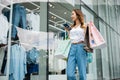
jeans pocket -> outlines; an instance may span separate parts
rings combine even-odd
[[[84,46],[86,45],[82,44],[78,46],[80,47],[79,48],[83,55],[87,56],[87,52],[84,48]]]

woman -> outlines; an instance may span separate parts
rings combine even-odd
[[[84,49],[84,42],[85,32],[86,28],[84,24],[84,18],[82,12],[78,9],[76,9],[72,11],[72,13],[71,18],[74,23],[71,27],[71,28],[70,32],[67,28],[65,28],[66,30],[69,34],[69,36],[71,40],[71,46],[68,57],[67,68],[67,76],[68,80],[76,80],[75,74],[76,66],[76,65],[78,66],[79,76],[79,80],[86,80],[86,74],[87,58],[87,53]]]

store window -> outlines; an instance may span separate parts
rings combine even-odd
[[[68,0],[63,1],[65,2],[59,1],[61,2],[50,2],[49,5],[49,22],[48,20],[49,24],[48,22],[49,26],[49,32],[52,32],[53,34],[54,45],[50,46],[52,45],[49,45],[49,65],[48,63],[49,67],[49,80],[56,80],[54,79],[59,80],[57,79],[62,80],[67,80],[66,71],[66,63],[67,63],[66,59],[67,57],[63,54],[57,54],[56,51],[58,44],[61,41],[66,40],[68,39],[68,35],[64,28],[64,25],[62,24],[67,23],[69,25],[71,25],[73,23],[71,19],[71,14],[72,10],[76,8],[76,9],[80,9],[80,1],[76,0],[75,1],[76,4],[74,5],[69,2],[68,1]],[[72,1],[74,0],[69,0]]]
[[[41,2],[36,0],[29,2],[26,0],[13,0],[14,3],[12,4],[11,5],[12,1],[6,0],[0,0],[0,21],[1,19],[0,28],[1,28],[0,31],[1,32],[0,36],[0,80],[23,80],[46,80],[47,78],[47,2]],[[12,27],[11,25],[12,23]]]

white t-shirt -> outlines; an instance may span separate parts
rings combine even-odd
[[[6,16],[5,16],[2,14],[0,14],[0,44],[7,44],[7,33],[9,28],[9,24],[7,20]]]
[[[84,41],[84,29],[81,28],[80,25],[79,26],[75,28],[73,27],[70,31],[70,35],[71,43],[76,43],[82,41]]]
[[[33,31],[40,31],[40,15],[38,14],[34,14],[33,12],[29,14],[27,14],[27,19],[28,25],[31,29],[32,28]]]

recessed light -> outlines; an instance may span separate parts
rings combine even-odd
[[[52,7],[53,5],[49,3],[49,6]]]
[[[64,14],[67,14],[67,12],[64,12]]]
[[[36,8],[39,9],[41,8]]]
[[[56,17],[53,18],[56,19]]]
[[[54,18],[54,16],[51,16],[51,18]]]

